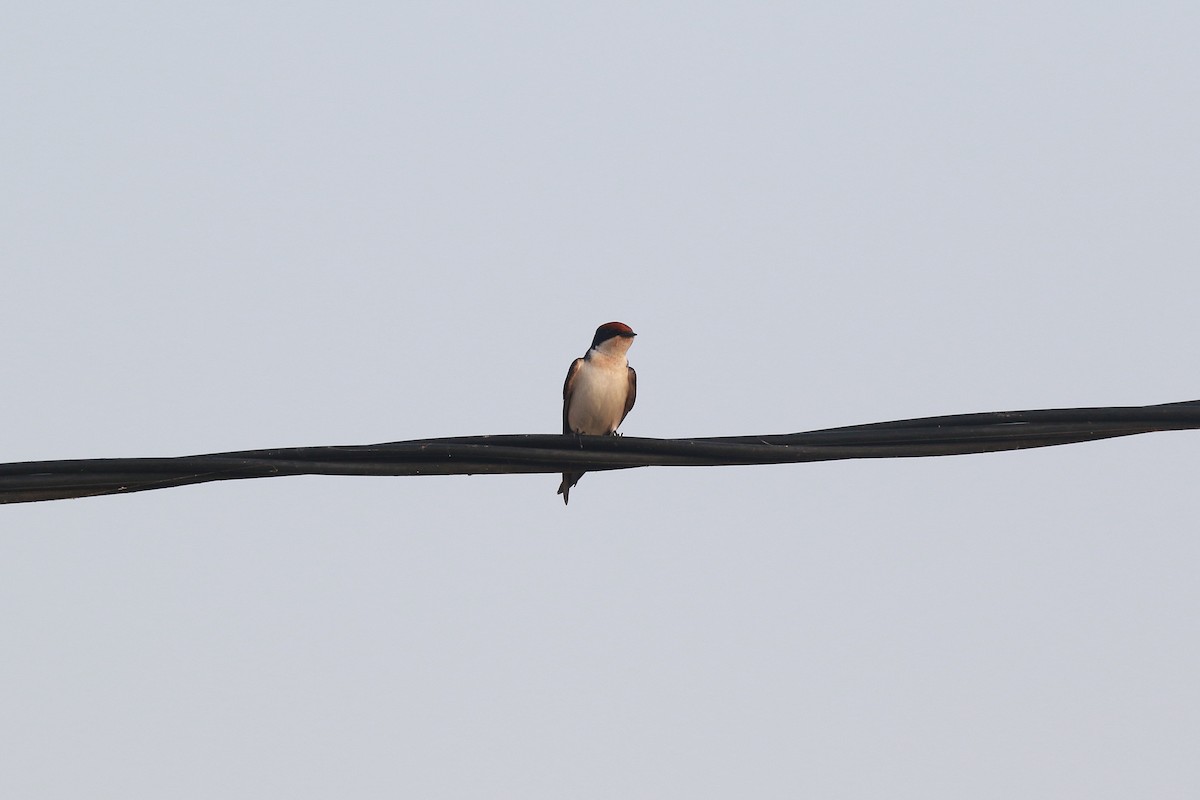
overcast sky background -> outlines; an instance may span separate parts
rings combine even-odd
[[[174,455],[277,446],[369,443],[449,435],[558,431],[563,374],[603,321],[624,320],[640,334],[630,354],[641,392],[624,432],[659,437],[776,433],[946,413],[1199,399],[1197,301],[1200,279],[1200,11],[1194,3],[810,4],[311,3],[97,4],[50,0],[0,12],[3,386],[0,461]],[[653,469],[586,475],[563,508],[554,476],[261,479],[0,509],[0,796],[18,798],[480,797],[1195,798],[1200,790],[1200,436],[1175,433],[1000,455],[746,468]]]

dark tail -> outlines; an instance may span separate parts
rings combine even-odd
[[[557,493],[563,495],[564,505],[569,504],[569,493],[571,488],[576,485],[583,475],[583,473],[563,473],[562,480]]]

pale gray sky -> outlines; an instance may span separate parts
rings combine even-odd
[[[601,322],[619,318],[641,333],[631,352],[641,395],[623,430],[641,437],[773,433],[945,413],[1198,399],[1196,298],[1200,285],[1200,10],[1192,3],[642,4],[326,3],[97,4],[49,1],[0,12],[4,384],[0,460],[169,455],[252,448],[558,430],[562,376]],[[555,476],[267,479],[0,509],[0,796],[21,798],[480,797],[1194,798],[1200,790],[1200,509],[1195,492],[1200,436],[1174,433],[1028,452],[937,459],[718,469],[656,469],[587,475],[562,507]]]

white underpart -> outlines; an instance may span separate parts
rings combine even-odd
[[[605,435],[614,431],[621,422],[629,389],[628,363],[623,354],[617,356],[607,355],[597,350],[592,350],[591,357],[581,364],[573,382],[571,399],[568,409],[568,423],[573,431],[587,435]]]

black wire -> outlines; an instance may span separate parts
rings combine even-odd
[[[213,481],[296,475],[369,475],[374,476],[581,472],[653,466],[714,466],[791,463],[847,459],[942,456],[1052,446],[1160,431],[1200,429],[1200,400],[1150,406],[990,412],[893,421],[781,435],[664,439],[625,437],[581,437],[552,434],[531,434],[458,437],[369,445],[286,448],[164,458],[93,459],[0,464],[0,503],[29,502],[141,491]]]

